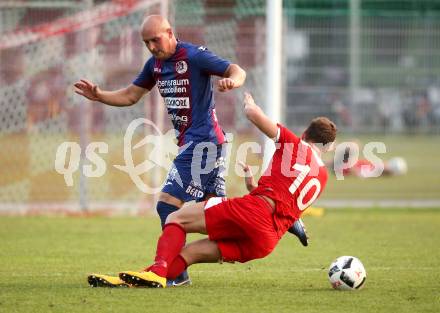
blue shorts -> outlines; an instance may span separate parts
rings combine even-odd
[[[163,186],[162,191],[171,195],[185,202],[194,201],[203,201],[208,194],[214,195],[220,197],[226,196],[224,173],[225,169],[226,144],[217,145],[209,143],[201,143],[188,148],[177,155],[169,172]]]

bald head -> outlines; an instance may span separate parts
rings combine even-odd
[[[150,32],[154,31],[158,31],[158,32],[162,31],[166,31],[167,29],[171,29],[171,27],[167,19],[159,15],[148,15],[144,20],[141,27],[141,31],[142,35],[147,34]]]
[[[166,59],[170,57],[175,52],[177,41],[172,30],[171,26],[166,18],[159,15],[150,15],[145,18],[141,26],[141,34],[142,38],[150,52],[158,59]]]

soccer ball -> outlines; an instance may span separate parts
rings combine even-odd
[[[339,290],[355,290],[360,289],[364,285],[366,278],[366,272],[364,266],[358,258],[351,256],[341,256],[331,263],[328,273],[329,280],[333,288]]]
[[[403,175],[407,173],[408,169],[407,163],[406,162],[404,158],[400,157],[393,157],[395,158],[391,158],[388,162],[388,168],[390,172],[394,175]]]

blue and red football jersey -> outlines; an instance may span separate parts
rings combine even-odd
[[[133,82],[134,85],[151,90],[156,84],[167,108],[168,114],[174,126],[179,147],[188,143],[211,142],[218,145],[224,143],[225,139],[223,131],[217,120],[213,95],[213,85],[211,79],[211,75],[223,76],[231,62],[220,58],[202,46],[197,46],[190,43],[178,41],[175,54],[166,60],[161,60],[151,57],[146,63],[142,71]]]

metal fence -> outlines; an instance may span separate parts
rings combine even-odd
[[[435,0],[425,1],[404,0],[400,1],[324,0],[320,1],[284,1],[287,31],[285,44],[286,52],[286,69],[287,121],[293,125],[319,114],[331,115],[343,129],[361,132],[404,133],[410,132],[440,133],[440,2]]]
[[[155,89],[134,106],[122,109],[92,103],[73,93],[73,83],[81,78],[89,79],[107,90],[114,90],[130,84],[138,74],[149,55],[139,35],[139,30],[143,17],[148,14],[168,15],[180,39],[204,45],[219,55],[244,65],[248,71],[248,78],[252,86],[261,86],[264,82],[261,71],[264,65],[264,54],[256,48],[255,35],[264,31],[264,16],[252,10],[253,3],[226,1],[163,1],[159,0],[101,1],[84,0],[80,1],[33,0],[29,1],[0,1],[0,147],[0,209],[16,211],[71,209],[122,209],[136,212],[140,209],[151,209],[156,194],[146,194],[138,189],[127,174],[112,166],[124,164],[123,135],[131,121],[137,118],[149,118],[165,133],[172,128]],[[54,170],[54,165],[57,148],[66,141],[79,143],[82,153],[78,170],[74,173],[72,186],[67,186],[62,176]],[[242,127],[240,120],[239,92],[234,91],[223,95],[216,95],[218,115],[227,132]],[[83,153],[91,141],[102,141],[108,145],[108,153],[102,155],[108,167],[104,176],[92,179],[84,176],[81,170],[88,162]],[[145,174],[145,182],[159,188],[169,168],[159,168]],[[150,152],[147,147],[134,153],[136,165],[146,159]],[[150,128],[136,131],[137,136],[149,135]],[[253,88],[259,93],[264,94],[262,88]]]
[[[86,77],[109,89],[119,88],[132,81],[148,56],[139,38],[139,26],[145,14],[167,12],[179,37],[183,40],[205,45],[219,55],[239,64],[247,70],[246,88],[252,91],[260,105],[265,101],[265,59],[272,51],[265,51],[265,0],[186,0],[164,1],[142,0],[114,1],[73,0],[69,1],[47,0],[17,1],[2,0],[0,7],[0,208],[23,210],[38,208],[108,208],[120,205],[135,211],[152,207],[153,197],[138,190],[126,175],[111,166],[122,162],[122,135],[131,121],[139,117],[147,117],[167,129],[171,126],[155,95],[146,97],[143,104],[123,109],[90,104],[74,94],[72,84],[79,78]],[[353,0],[284,0],[284,115],[285,123],[295,129],[301,128],[311,118],[317,115],[328,115],[336,121],[340,129],[352,132],[415,133],[440,133],[440,3],[434,0],[369,1]],[[109,153],[104,157],[109,166],[106,175],[98,179],[88,179],[76,172],[73,188],[66,186],[62,176],[54,171],[54,161],[57,148],[63,141],[78,141],[83,149],[94,139],[109,143]],[[248,129],[240,109],[241,90],[216,96],[218,117],[225,129],[236,134]],[[160,169],[153,177],[163,177],[168,169]],[[136,156],[138,161],[144,159],[148,151],[143,151]],[[241,178],[229,178],[229,182],[241,184]]]

